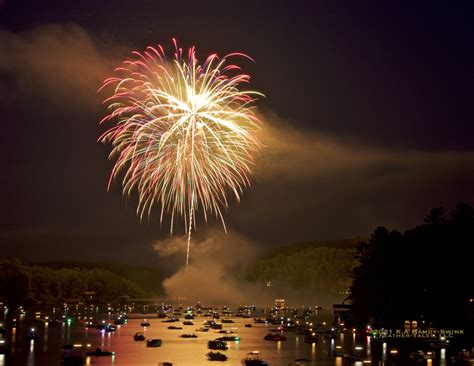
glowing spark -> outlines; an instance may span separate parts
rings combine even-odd
[[[249,81],[250,75],[239,74],[240,67],[227,63],[229,57],[240,56],[249,57],[243,54],[236,53],[220,58],[215,54],[210,55],[201,66],[196,56],[194,46],[185,55],[174,39],[175,52],[172,58],[167,57],[162,47],[148,47],[143,53],[133,52],[134,59],[125,61],[115,70],[118,76],[106,79],[101,89],[111,86],[115,89],[113,95],[105,100],[109,113],[100,123],[116,120],[116,124],[99,137],[99,141],[111,144],[113,148],[109,157],[116,160],[109,179],[108,190],[113,179],[123,172],[122,186],[124,195],[130,195],[136,188],[139,199],[136,213],[142,219],[150,214],[155,205],[161,205],[160,223],[165,212],[171,215],[171,234],[176,217],[183,218],[188,238],[186,268],[189,262],[189,247],[192,230],[196,228],[196,212],[201,210],[206,222],[209,214],[219,217],[225,230],[225,223],[222,213],[229,205],[227,197],[229,192],[239,201],[245,187],[249,187],[254,155],[261,149],[261,144],[255,134],[259,128],[260,122],[254,113],[255,96],[262,96],[259,92],[238,90],[240,85]]]

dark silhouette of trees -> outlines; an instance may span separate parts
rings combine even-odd
[[[56,304],[68,300],[81,300],[85,291],[95,293],[95,301],[102,302],[114,301],[120,297],[127,296],[134,298],[142,298],[147,296],[146,292],[136,284],[122,277],[107,270],[99,269],[54,269],[43,266],[28,266],[15,259],[13,260],[0,260],[0,297],[13,307],[20,305],[33,304]]]
[[[422,323],[440,326],[463,326],[472,321],[474,304],[470,299],[474,298],[474,285],[472,272],[474,268],[474,208],[466,203],[461,203],[447,216],[443,207],[435,208],[426,216],[423,224],[407,231],[403,234],[380,227],[375,230],[368,242],[362,242],[357,245],[354,257],[358,262],[352,273],[352,282],[348,299],[352,301],[353,311],[361,322],[372,322],[378,326],[401,325],[404,320],[417,320]]]

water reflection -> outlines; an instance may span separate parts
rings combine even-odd
[[[447,362],[446,364],[446,349],[444,348],[443,347],[440,351],[440,366],[446,366]]]
[[[34,366],[35,364],[35,357],[34,353],[35,347],[35,342],[34,340],[30,340],[29,351],[27,359],[27,366]]]
[[[14,366],[18,365],[37,366],[49,366],[58,364],[60,347],[64,344],[81,344],[85,347],[90,344],[89,350],[97,347],[116,352],[112,357],[86,357],[86,364],[102,365],[133,366],[155,365],[165,361],[173,362],[174,365],[210,366],[205,356],[208,351],[207,342],[220,336],[216,330],[197,333],[199,338],[192,340],[184,340],[179,337],[182,333],[193,333],[194,329],[175,331],[167,329],[169,324],[154,316],[149,318],[151,326],[144,328],[140,326],[140,319],[130,319],[128,324],[118,326],[115,332],[99,331],[93,328],[86,328],[76,319],[69,325],[55,326],[51,323],[38,327],[42,338],[39,342],[26,342],[25,337],[26,331],[32,325],[27,322],[18,325],[18,329],[12,328],[9,336],[11,341],[10,355],[0,355],[0,366]],[[239,365],[247,353],[254,350],[259,350],[262,357],[272,366],[287,366],[299,357],[311,360],[311,365],[324,366],[395,365],[406,366],[410,356],[391,354],[396,350],[393,345],[385,343],[371,343],[369,337],[348,332],[346,338],[342,332],[335,339],[319,334],[319,343],[306,344],[303,336],[290,331],[286,332],[287,341],[270,342],[262,339],[274,327],[270,324],[255,324],[250,329],[244,326],[250,320],[234,318],[235,322],[232,326],[224,324],[224,329],[233,330],[241,337],[241,342],[230,342],[226,354],[230,360],[223,365]],[[158,338],[163,339],[163,346],[159,348],[147,348],[145,342],[134,342],[133,335],[139,331],[143,331],[147,339]],[[445,348],[433,353],[433,360],[418,363],[419,365],[446,366],[448,356]],[[352,363],[341,355],[350,355],[359,352],[373,358],[370,364],[356,358]],[[198,316],[194,321],[194,328],[200,328],[206,319]],[[401,355],[404,351],[399,349]]]

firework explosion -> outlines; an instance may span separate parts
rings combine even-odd
[[[249,186],[254,156],[262,146],[255,134],[259,128],[260,122],[254,112],[255,97],[262,94],[252,91],[240,91],[239,86],[248,82],[251,76],[239,73],[240,67],[227,63],[228,59],[236,56],[249,57],[238,52],[220,58],[215,54],[209,55],[203,64],[199,64],[194,47],[190,48],[186,55],[173,38],[175,50],[172,58],[168,58],[162,46],[148,48],[143,53],[133,52],[134,59],[125,61],[115,71],[117,76],[106,79],[101,89],[111,86],[115,89],[113,95],[105,100],[110,113],[100,122],[117,121],[98,140],[113,146],[109,157],[116,160],[109,179],[108,190],[114,178],[123,173],[122,185],[124,195],[129,195],[136,189],[138,193],[137,215],[142,219],[150,214],[155,205],[161,206],[160,223],[167,212],[171,218],[171,234],[176,218],[182,218],[188,238],[186,261],[186,270],[189,262],[189,249],[192,230],[196,228],[196,212],[200,210],[206,222],[209,214],[219,217],[226,231],[223,212],[228,206],[228,194],[232,195],[239,201],[244,188]]]

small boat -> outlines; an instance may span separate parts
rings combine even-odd
[[[183,334],[179,336],[182,338],[195,338],[199,337],[195,334]]]
[[[5,353],[7,351],[8,347],[7,341],[3,338],[0,337],[0,354]]]
[[[124,325],[125,323],[125,319],[121,318],[119,318],[114,321],[114,325]]]
[[[452,357],[451,358],[452,362],[457,365],[474,365],[474,359],[471,354],[471,352],[465,349],[463,349],[458,352]]]
[[[235,332],[231,330],[227,330],[221,329],[223,330],[220,330],[216,333],[223,334],[232,334]]]
[[[29,340],[38,340],[41,338],[35,329],[36,328],[32,328],[27,332],[26,336],[26,339]]]
[[[107,351],[101,350],[98,346],[95,351],[91,351],[86,353],[87,356],[92,356],[99,357],[110,356],[114,355],[114,352]]]
[[[264,320],[259,318],[255,318],[254,321],[254,323],[259,324],[264,324],[267,322]]]
[[[318,341],[318,335],[314,332],[307,332],[304,337],[304,342],[307,343],[317,343]]]
[[[351,361],[363,361],[363,359],[362,355],[356,353],[352,353],[350,354],[346,354],[342,357]]]
[[[186,314],[184,318],[187,320],[192,320],[194,319],[194,315],[192,314]]]
[[[104,328],[105,332],[112,332],[116,331],[117,327],[113,325],[109,324]]]
[[[150,324],[146,319],[140,323],[140,326],[145,327],[149,327],[150,325]]]
[[[82,349],[71,344],[61,346],[60,357],[60,365],[69,366],[81,366],[85,364],[86,360],[85,355]]]
[[[160,339],[150,339],[148,340],[147,341],[147,347],[161,347],[162,343],[162,340]]]
[[[180,330],[184,328],[181,327],[173,326],[169,326],[168,329],[173,330]]]
[[[246,358],[242,360],[242,363],[246,366],[268,366],[268,363],[260,358],[259,353],[258,351],[253,351],[249,353],[248,353]]]
[[[194,325],[195,324],[191,321],[185,321],[184,320],[183,325],[190,326]]]
[[[234,323],[234,320],[230,319],[223,319],[222,318],[221,323]]]
[[[94,328],[100,330],[104,329],[106,325],[98,323],[89,322],[85,324],[85,327],[88,328]]]
[[[219,340],[211,340],[209,341],[208,342],[208,348],[214,350],[227,350],[228,348],[228,346],[226,342]]]
[[[144,341],[145,339],[145,337],[143,333],[139,332],[138,332],[133,336],[135,337],[133,337],[135,341]]]
[[[229,358],[226,355],[219,352],[214,352],[210,351],[212,352],[207,353],[208,360],[213,361],[225,361]]]
[[[277,341],[284,341],[287,339],[286,336],[278,332],[274,332],[276,333],[271,333],[267,334],[264,338],[264,340]]]
[[[294,366],[308,366],[310,365],[310,361],[309,359],[299,358],[300,359],[296,359],[289,365]]]
[[[54,318],[49,320],[48,325],[51,327],[56,327],[63,324],[63,322],[64,321],[60,320]]]
[[[217,340],[225,342],[238,342],[240,341],[240,337],[236,336],[223,336],[216,339],[214,340],[218,341]]]
[[[249,324],[245,324],[245,327],[250,328],[252,327],[252,324],[248,323]]]
[[[178,322],[179,320],[180,319],[176,317],[172,317],[172,318],[164,320],[162,321],[165,322],[169,323],[172,322]]]

